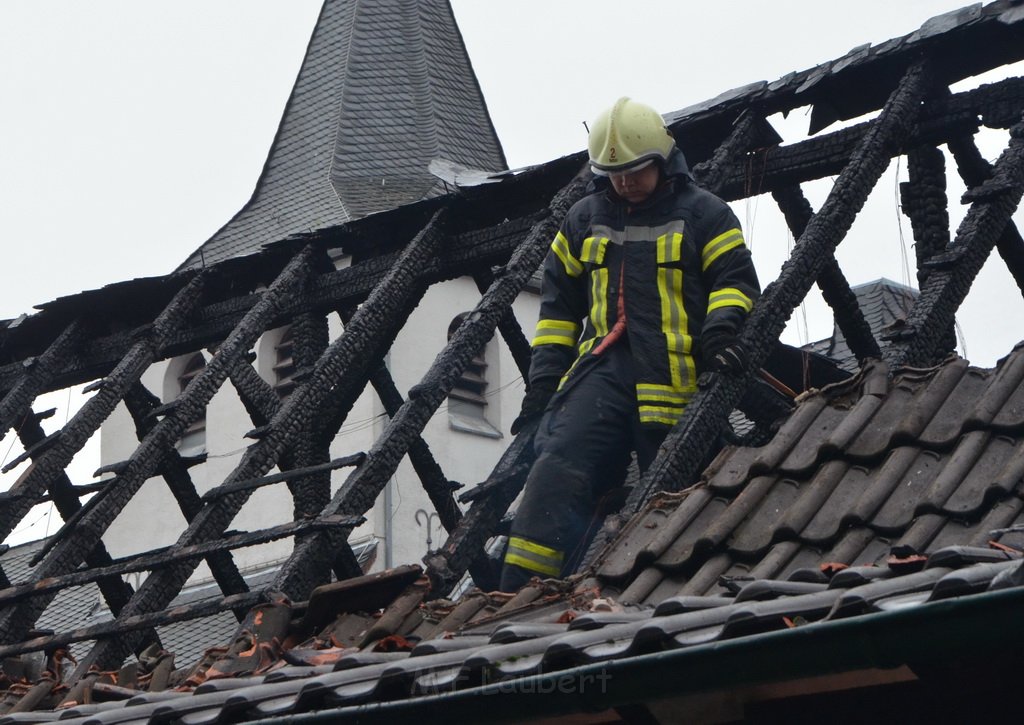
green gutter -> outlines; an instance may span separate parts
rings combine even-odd
[[[329,722],[392,723],[406,717],[417,725],[433,722],[515,721],[583,712],[595,712],[631,703],[872,668],[894,668],[908,663],[951,662],[963,657],[996,659],[1001,653],[1018,656],[1024,649],[1024,586],[914,606],[906,609],[817,623],[726,641],[605,662],[453,692],[253,721],[262,725]]]

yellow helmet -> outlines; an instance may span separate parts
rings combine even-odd
[[[654,108],[622,96],[610,109],[601,113],[593,123],[589,133],[589,153],[592,170],[595,174],[606,175],[610,172],[625,171],[655,159],[666,160],[675,146],[674,138],[666,127],[662,118]]]

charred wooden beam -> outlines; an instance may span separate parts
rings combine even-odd
[[[498,322],[497,328],[510,352],[523,378],[528,380],[530,363],[532,352],[531,345],[523,330],[510,307]],[[479,290],[482,294],[493,284],[495,277],[495,271],[488,269],[479,271],[472,276]],[[504,269],[497,269],[498,273],[503,273]]]
[[[946,250],[949,244],[949,218],[947,208],[945,161],[942,151],[930,146],[919,146],[908,152],[908,165],[909,181],[900,184],[901,203],[904,211],[910,219],[915,242],[918,284],[919,289],[925,288],[930,271],[928,261]],[[955,350],[956,344],[955,328],[951,324],[946,331],[942,346],[947,353]]]
[[[61,332],[38,358],[27,358],[20,363],[16,381],[10,387],[0,402],[0,435],[4,435],[15,425],[31,416],[30,406],[37,396],[47,390],[52,380],[66,363],[66,359],[71,356],[71,351],[79,344],[81,336],[81,324],[75,320]]]
[[[455,486],[447,478],[422,437],[418,435],[410,444],[408,453],[410,461],[442,524],[446,531],[453,530],[462,516],[462,512],[452,496]],[[394,417],[401,408],[405,401],[398,390],[390,373],[385,366],[379,365],[372,374],[370,380],[389,417]]]
[[[136,339],[123,357],[94,393],[61,430],[56,442],[34,462],[33,467],[19,478],[11,487],[10,492],[21,497],[19,503],[9,502],[0,508],[0,540],[8,535],[48,487],[50,481],[61,475],[73,458],[109,416],[118,403],[154,361],[168,336],[177,332],[200,303],[205,282],[205,275],[198,275],[178,292],[144,335]]]
[[[290,468],[311,471],[306,475],[289,477],[287,484],[293,499],[293,521],[315,516],[329,503],[331,478],[330,469],[319,468],[331,460],[330,451],[330,442],[314,434],[318,425],[311,409],[307,409],[304,419],[299,424],[303,431],[292,438]],[[313,368],[328,346],[329,342],[328,322],[325,315],[307,312],[299,315],[293,320],[289,328],[292,335],[292,359],[296,379],[300,379]],[[321,572],[320,584],[329,582],[329,572]]]
[[[287,482],[317,474],[327,473],[340,468],[358,465],[366,457],[362,452],[352,455],[339,458],[325,463],[299,468],[292,468],[280,473],[265,476],[222,485],[208,491],[202,496],[202,501],[207,502],[215,500],[239,491],[252,490],[278,483]]]
[[[722,182],[720,196],[728,201],[747,198],[754,189],[769,192],[837,174],[841,171],[871,126],[871,121],[789,145],[752,151],[751,157],[734,163]],[[1024,79],[1015,78],[955,95],[948,99],[926,101],[922,110],[921,123],[907,136],[907,148],[924,144],[938,145],[976,132],[980,124],[979,116],[994,127],[1003,128],[1007,115],[1003,107],[1016,108],[1018,115],[1024,104]],[[987,112],[989,99],[999,105],[999,112]],[[893,149],[895,156],[901,149]]]
[[[964,136],[959,138],[951,139],[947,145],[955,160],[960,176],[969,188],[979,187],[992,177],[992,166],[981,154],[972,137]],[[1011,220],[997,241],[997,249],[1019,289],[1024,293],[1024,241],[1018,228]]]
[[[881,351],[857,299],[834,256],[830,256],[824,263],[816,281],[826,302],[833,311],[834,318],[846,341],[858,361],[868,358],[881,358]],[[795,239],[801,238],[813,216],[811,205],[798,187],[790,187],[773,191],[773,197],[779,206]]]
[[[0,647],[0,657],[11,657],[30,652],[42,651],[90,640],[116,639],[128,635],[175,623],[208,617],[223,611],[231,610],[242,616],[251,608],[267,600],[265,591],[231,595],[221,599],[203,601],[174,608],[170,610],[127,617],[69,631],[30,639]],[[70,679],[74,683],[81,675],[77,670]]]
[[[270,421],[280,408],[280,399],[273,387],[262,378],[251,365],[251,360],[246,360],[235,367],[229,374],[229,378],[250,418],[256,427],[263,427]]]
[[[548,214],[537,223],[506,265],[506,273],[497,279],[456,332],[419,383],[410,391],[409,398],[393,418],[368,453],[367,460],[351,474],[333,498],[325,512],[359,516],[368,511],[406,453],[477,351],[493,334],[498,321],[538,267],[568,208],[584,195],[590,170],[586,168],[552,200]],[[322,565],[326,558],[348,535],[340,531],[320,535],[303,544],[283,566],[274,586],[284,591],[301,588],[307,577],[305,569]]]
[[[107,563],[98,564],[91,568],[36,582],[10,586],[0,591],[0,605],[7,605],[39,595],[110,578],[118,579],[122,575],[135,572],[152,571],[178,562],[209,558],[211,554],[262,544],[308,532],[333,528],[358,526],[365,520],[361,517],[330,516],[291,522],[253,532],[240,533],[222,537],[215,540],[185,547],[169,547],[115,560],[107,558]]]
[[[74,514],[82,508],[78,493],[65,473],[61,471],[60,475],[50,478],[48,483],[51,501],[64,521],[70,520]],[[134,592],[133,588],[118,576],[103,576],[95,580],[112,613],[118,613]],[[19,435],[26,448],[30,448],[33,444],[45,438],[45,434],[36,416],[28,416],[19,429]],[[99,542],[85,557],[86,564],[90,567],[103,567],[111,564],[113,560],[103,543]]]
[[[185,463],[177,450],[170,450],[160,464],[158,470],[176,501],[186,521],[191,522],[197,516],[203,505]],[[136,383],[124,398],[124,402],[136,425],[140,441],[157,425],[152,414],[160,401],[140,383]],[[231,556],[227,551],[217,551],[206,558],[212,574],[225,595],[248,591],[248,587]]]
[[[820,211],[811,219],[776,281],[769,285],[752,311],[740,337],[750,353],[750,369],[755,370],[761,367],[792,313],[804,297],[839,243],[845,236],[864,203],[894,154],[902,147],[917,119],[921,103],[932,83],[925,62],[921,60],[908,71],[840,175]],[[668,435],[656,459],[643,477],[630,501],[633,510],[637,510],[652,496],[661,490],[676,490],[692,481],[702,460],[711,449],[727,421],[727,416],[741,398],[752,374],[748,371],[745,375],[707,374],[702,387]]]
[[[379,343],[375,332],[394,323],[394,314],[408,305],[409,298],[416,294],[413,283],[418,270],[431,258],[444,238],[444,212],[439,211],[424,230],[407,247],[403,254],[339,338],[332,343],[309,375],[283,403],[262,437],[245,451],[240,462],[224,482],[228,485],[262,475],[274,465],[301,430],[301,422],[309,410],[319,409],[343,377],[361,376],[360,366],[365,364],[367,348]],[[148,577],[122,612],[122,617],[130,617],[164,607],[180,589],[195,566],[193,562],[182,562],[162,569]],[[179,539],[177,546],[188,546],[205,542],[220,536],[250,496],[250,491],[242,490],[217,499],[203,508]],[[78,668],[94,665],[109,666],[120,662],[134,642],[132,635],[98,644]],[[208,370],[230,351],[236,351],[220,367],[225,377],[251,347],[256,337],[239,333],[248,325],[241,325],[219,349]],[[305,269],[307,253],[295,259],[266,293],[274,298],[302,282],[300,271]],[[322,567],[304,571],[305,583],[319,580],[318,571],[326,571],[328,562],[321,560]],[[294,590],[282,590],[294,599],[309,593]],[[263,305],[268,320],[274,309]],[[323,515],[348,514],[336,511],[324,511]],[[305,541],[296,553],[307,547]],[[345,533],[339,543],[348,539]]]
[[[1010,142],[996,163],[992,177],[983,184],[968,191],[964,199],[972,202],[970,210],[958,229],[954,240],[946,254],[932,260],[932,269],[926,285],[911,311],[904,334],[890,345],[886,358],[891,366],[905,365],[924,366],[932,364],[942,353],[946,332],[954,322],[955,314],[998,239],[1004,232],[1012,214],[1017,208],[1024,193],[1024,121],[1012,128]]]
[[[236,328],[220,346],[216,355],[190,383],[179,398],[179,404],[171,414],[161,419],[145,437],[129,459],[124,471],[119,475],[116,489],[104,496],[102,502],[89,510],[70,534],[54,548],[36,570],[36,578],[41,579],[66,573],[78,565],[86,552],[94,548],[101,536],[144,482],[153,475],[189,425],[200,417],[209,401],[221,386],[228,374],[246,355],[284,300],[295,293],[307,276],[310,253],[308,248],[295,256]],[[0,613],[0,642],[22,638],[53,597],[38,597]],[[129,611],[145,588],[140,588],[123,611]],[[166,592],[168,599],[180,589],[180,582],[173,592]]]

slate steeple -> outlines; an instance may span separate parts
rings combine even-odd
[[[293,234],[341,223],[444,192],[443,184],[427,170],[431,159],[441,157],[467,167],[498,171],[506,168],[506,161],[448,0],[325,0],[266,162],[250,201],[180,266],[193,267],[257,251],[261,246]]]

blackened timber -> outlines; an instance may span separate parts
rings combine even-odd
[[[793,311],[806,296],[827,260],[833,257],[837,245],[843,239],[893,155],[904,143],[917,119],[921,103],[932,83],[925,61],[920,61],[907,72],[839,176],[821,209],[809,222],[779,276],[756,302],[741,333],[741,340],[749,352],[750,364],[747,372],[740,375],[708,374],[696,396],[669,433],[657,457],[643,477],[630,501],[634,512],[660,490],[679,490],[693,480],[701,461],[711,449],[727,422],[728,415],[741,398],[749,383],[750,371],[761,367]]]
[[[289,477],[287,485],[293,497],[293,521],[314,516],[329,502],[331,477],[329,469],[312,469],[330,461],[330,441],[315,435],[316,423],[311,410],[307,409],[305,417],[299,423],[303,431],[292,438],[290,468],[312,471],[307,475]],[[293,380],[298,381],[313,368],[329,344],[328,320],[324,314],[305,312],[296,316],[289,327],[292,337],[292,362],[294,367]],[[329,572],[321,572],[321,583],[328,583]],[[320,251],[321,264],[326,262],[326,254]]]
[[[931,146],[918,146],[907,153],[909,182],[900,183],[901,205],[911,221],[917,264],[918,288],[923,289],[931,272],[927,262],[947,249],[949,242],[949,220],[947,205],[945,158],[941,151]],[[956,343],[955,327],[951,324],[947,329],[942,347],[949,352],[955,351]]]
[[[880,358],[881,351],[856,297],[833,255],[825,261],[817,279],[817,283],[825,301],[833,311],[836,323],[857,360],[862,361],[866,358]],[[784,216],[794,239],[800,239],[813,215],[811,206],[799,187],[787,187],[773,192],[773,196]]]
[[[408,453],[410,461],[442,524],[446,531],[452,531],[462,516],[462,512],[453,498],[453,485],[447,478],[431,452],[428,445],[421,436],[417,436],[410,444]],[[389,417],[394,417],[398,412],[405,401],[398,390],[390,373],[384,365],[379,365],[371,375],[370,382],[374,388]]]
[[[497,328],[510,352],[523,379],[528,379],[532,351],[530,342],[524,333],[511,307],[498,322]],[[491,270],[482,270],[473,275],[475,283],[481,293],[485,292],[494,281],[495,275]]]
[[[59,440],[35,461],[33,468],[18,479],[9,491],[22,497],[18,504],[10,503],[0,507],[0,541],[8,535],[47,488],[50,480],[60,475],[75,456],[109,416],[123,397],[155,360],[159,350],[169,336],[176,333],[201,302],[206,276],[199,274],[183,287],[154,321],[147,334],[136,339],[123,357],[97,389],[61,430]]]
[[[871,121],[785,146],[762,149],[751,153],[750,157],[732,165],[721,184],[719,196],[730,201],[745,198],[755,190],[768,192],[837,174],[843,169],[852,153],[871,126]],[[936,145],[977,132],[980,113],[983,120],[992,120],[993,124],[1003,122],[1004,114],[985,114],[986,99],[998,97],[1000,105],[1006,104],[1004,96],[1008,93],[1015,97],[1018,109],[1024,102],[1024,79],[1013,78],[992,85],[953,95],[950,99],[928,101],[923,105],[921,123],[908,135],[907,146],[912,147],[925,143]]]
[[[0,657],[10,657],[29,652],[48,650],[79,642],[109,638],[117,639],[130,633],[138,636],[138,632],[175,623],[208,617],[223,611],[232,610],[243,616],[252,607],[265,601],[267,595],[261,591],[233,595],[220,599],[203,601],[174,608],[169,610],[127,617],[52,635],[39,637],[0,647]],[[69,681],[74,682],[81,676],[77,669]]]
[[[969,188],[980,186],[992,176],[992,166],[981,154],[973,138],[969,136],[951,139],[947,145],[955,160],[960,176]],[[1020,290],[1024,294],[1024,241],[1017,226],[1011,220],[997,242],[997,249]]]
[[[363,523],[363,518],[331,516],[291,522],[257,531],[230,535],[212,541],[186,547],[169,547],[124,558],[115,561],[107,557],[107,563],[94,565],[89,569],[75,572],[33,583],[19,584],[0,590],[0,605],[6,605],[48,592],[56,592],[64,588],[102,581],[107,578],[116,578],[129,573],[155,570],[177,562],[207,557],[214,553],[248,547],[294,536],[301,533],[337,527],[352,527]]]
[[[942,351],[946,332],[954,322],[955,314],[998,239],[1004,232],[1012,214],[1017,208],[1024,192],[1024,121],[1012,128],[1010,142],[998,159],[991,179],[967,193],[976,199],[959,227],[949,251],[956,255],[956,264],[933,271],[911,310],[907,323],[908,336],[891,344],[886,357],[891,366],[907,365],[920,366],[932,364]]]
[[[504,272],[487,291],[473,311],[467,316],[419,383],[410,390],[409,397],[368,452],[367,460],[352,473],[334,496],[325,513],[361,515],[368,511],[414,440],[445,398],[472,358],[493,334],[496,324],[539,266],[568,209],[585,194],[590,171],[586,168],[551,200],[548,214],[538,221],[507,264]],[[306,580],[305,568],[323,566],[328,555],[348,536],[342,532],[330,532],[319,535],[304,543],[282,567],[275,584],[276,588],[287,592]]]
[[[283,472],[243,481],[239,481],[229,484],[224,484],[208,491],[202,497],[202,501],[211,501],[241,490],[251,490],[282,482],[290,481],[316,474],[324,473],[344,467],[356,466],[365,458],[365,454],[359,453],[332,460],[326,463],[310,465],[306,467],[289,469]]]
[[[191,522],[198,514],[203,504],[189,473],[188,468],[177,450],[170,450],[160,464],[158,470],[176,501],[186,522]],[[124,403],[135,423],[141,441],[156,425],[155,418],[152,414],[160,400],[140,383],[136,383],[125,396]],[[248,591],[248,587],[231,556],[227,551],[216,551],[207,558],[211,573],[225,595]]]
[[[63,520],[67,521],[82,508],[78,493],[65,473],[61,471],[60,475],[50,478],[48,485],[51,499]],[[119,612],[134,591],[130,584],[116,576],[104,576],[96,579],[99,588],[110,610],[115,614]],[[46,437],[37,417],[29,416],[19,428],[19,436],[28,449],[34,443]],[[86,564],[91,568],[108,566],[113,562],[112,558],[101,540],[85,558]]]
[[[125,470],[118,476],[116,489],[106,494],[100,504],[89,510],[72,532],[54,548],[36,570],[36,579],[67,573],[81,562],[85,552],[92,549],[109,526],[146,480],[152,476],[187,428],[202,415],[209,401],[221,386],[231,369],[244,359],[283,301],[293,295],[307,277],[310,252],[308,247],[293,258],[238,325],[219,347],[216,355],[189,383],[179,398],[179,404],[173,413],[161,419],[145,437],[128,460]],[[9,641],[22,638],[48,604],[51,596],[35,598],[0,613],[0,640]],[[123,611],[130,611],[145,589],[145,584],[133,597]],[[173,592],[165,592],[169,600],[180,588],[180,582]]]
[[[302,429],[300,423],[310,410],[319,410],[343,378],[361,377],[364,385],[367,375],[362,368],[368,364],[367,349],[380,343],[377,332],[395,323],[396,311],[406,309],[410,299],[423,292],[415,282],[418,270],[433,256],[444,239],[445,210],[441,209],[406,248],[401,257],[354,316],[350,324],[325,352],[307,378],[292,391],[268,425],[266,434],[246,450],[241,460],[225,481],[225,485],[262,476],[276,463]],[[195,567],[194,562],[182,562],[162,569],[148,577],[122,612],[122,616],[133,616],[165,607],[179,590]],[[251,491],[241,490],[207,504],[178,539],[177,546],[188,546],[209,541],[221,535],[250,496]],[[132,635],[98,644],[78,665],[82,671],[95,664],[105,668],[119,663],[134,642]],[[306,266],[306,255],[299,255],[267,292],[278,289],[279,282],[291,275],[294,265]],[[324,561],[319,569],[305,571],[302,581],[307,585],[319,580],[320,572],[326,570],[330,562]],[[229,361],[234,366],[251,347],[256,338],[246,336],[244,351],[239,348]],[[227,351],[237,349],[232,340],[237,331],[219,349],[208,369]],[[282,590],[293,599],[305,598],[311,588]],[[305,542],[295,550],[290,561],[307,546]],[[324,511],[321,516],[343,512]],[[348,528],[345,532],[339,542],[346,541]],[[224,367],[225,377],[230,368]],[[267,318],[273,310],[267,309]]]
[[[71,357],[71,351],[79,343],[81,335],[81,324],[77,321],[73,321],[56,337],[39,357],[26,359],[20,365],[21,369],[17,379],[0,401],[0,435],[5,435],[11,428],[31,414],[30,407],[37,395],[47,390],[49,384],[58,371],[65,363],[65,358]]]
[[[258,427],[264,426],[270,421],[280,408],[280,399],[274,390],[256,371],[248,361],[244,361],[235,367],[229,375],[230,380],[235,388],[243,405],[254,425]]]

